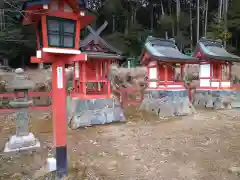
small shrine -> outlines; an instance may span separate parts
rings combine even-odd
[[[224,108],[224,104],[229,108],[238,105],[233,101],[235,101],[233,97],[236,92],[234,91],[234,87],[231,81],[231,75],[233,63],[240,62],[240,57],[232,54],[226,51],[221,40],[214,40],[203,38],[201,38],[197,45],[195,50],[193,54],[194,57],[199,58],[200,63],[199,66],[199,85],[196,90],[194,101],[194,105],[202,105],[206,107],[217,108]]]
[[[87,62],[81,63],[79,68],[79,63],[75,63],[74,74],[74,91],[72,94],[73,97],[79,97],[82,99],[88,99],[107,98],[111,98],[112,94],[110,86],[110,81],[108,78],[111,63],[118,63],[118,61],[122,59],[121,52],[109,44],[103,39],[99,36],[106,27],[107,27],[108,23],[106,21],[97,31],[93,30],[91,26],[87,26],[87,28],[90,33],[85,39],[80,42],[80,48],[87,56]]]
[[[110,66],[113,62],[118,64],[120,60],[122,60],[121,52],[112,46],[103,39],[100,35],[105,28],[106,28],[108,24],[106,21],[99,29],[95,31],[91,26],[87,26],[88,31],[90,32],[88,36],[80,42],[80,48],[87,56],[87,60],[83,63],[75,63],[74,72],[74,89],[72,93],[71,107],[72,111],[71,111],[69,119],[71,122],[69,123],[73,129],[85,126],[88,126],[100,124],[104,124],[117,121],[124,121],[125,119],[121,108],[118,99],[113,96],[111,88],[110,81],[108,77],[110,69]]]
[[[142,53],[140,58],[141,64],[147,68],[148,84],[147,92],[143,101],[143,107],[149,111],[155,111],[156,114],[162,116],[168,116],[188,114],[191,112],[189,105],[188,92],[183,81],[184,69],[185,64],[198,63],[198,58],[192,57],[185,55],[180,52],[175,44],[175,40],[173,39],[166,40],[152,37],[148,37],[145,43],[144,49]],[[180,81],[176,79],[177,71],[176,73],[176,68],[180,68]]]

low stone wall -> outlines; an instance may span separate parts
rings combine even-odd
[[[121,122],[125,121],[125,117],[122,109],[117,98],[113,97],[114,98],[104,99],[95,99],[87,100],[75,99],[71,99],[71,97],[67,97],[67,111],[68,121],[70,128],[75,129],[82,127],[90,126],[94,125],[107,124],[113,122]]]
[[[223,109],[240,108],[240,91],[230,90],[196,90],[193,95],[193,97],[192,102],[194,106],[199,107],[203,107],[217,109]]]
[[[145,93],[144,98],[141,105],[141,109],[146,111],[149,112],[154,112],[156,115],[165,117],[174,116],[179,116],[192,114],[196,111],[189,101],[188,94],[188,90],[184,90],[172,91],[169,90],[167,91],[147,90]]]

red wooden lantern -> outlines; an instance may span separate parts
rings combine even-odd
[[[22,23],[26,25],[31,24],[35,24],[37,35],[37,52],[35,57],[31,57],[31,63],[52,63],[52,107],[53,113],[54,143],[56,147],[57,176],[64,176],[67,172],[67,159],[66,136],[67,127],[66,126],[66,104],[65,71],[65,65],[76,61],[83,62],[87,60],[87,55],[83,53],[79,50],[80,36],[80,30],[93,21],[93,17],[87,15],[84,1],[80,1],[80,5],[78,0],[36,0],[32,1],[30,0],[24,2],[24,17],[23,15]]]

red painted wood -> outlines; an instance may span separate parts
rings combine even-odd
[[[49,11],[45,14],[48,16],[51,16],[56,17],[68,19],[77,20],[80,18],[80,15],[73,14],[72,12],[65,12],[60,10],[60,11],[58,10],[54,10],[56,11]]]
[[[64,72],[65,67],[65,63],[62,61],[56,61],[52,63],[52,101],[53,121],[53,127],[54,143],[56,147],[62,146],[66,146],[66,135],[67,131],[66,108],[66,90],[65,86],[66,82],[65,77],[65,70]],[[57,68],[62,68],[62,75],[58,77],[57,76]],[[62,89],[58,87],[59,78],[61,78],[63,84]]]
[[[76,32],[75,45],[75,49],[79,49],[80,39],[80,20],[77,20],[76,25]]]
[[[232,64],[230,63],[228,63],[229,69],[229,80],[233,79],[232,78]]]
[[[79,54],[58,54],[54,53],[42,52],[42,58],[40,59],[34,56],[33,55],[30,59],[31,63],[38,63],[42,62],[47,63],[51,63],[57,60],[61,60],[65,62],[67,64],[72,64],[77,61],[86,61],[85,58],[86,58],[86,54],[83,53]]]
[[[36,37],[37,49],[40,49],[40,39],[39,36],[40,38],[40,33],[41,33],[43,32],[39,32],[38,28],[38,24],[35,24],[36,33]]]
[[[42,15],[41,17],[42,29],[43,47],[48,47],[48,41],[47,30],[46,15]]]

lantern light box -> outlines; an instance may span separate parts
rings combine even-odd
[[[68,62],[65,63],[71,63],[74,61],[86,61],[86,57],[81,52],[79,49],[80,39],[80,31],[93,21],[94,17],[87,14],[85,1],[69,0],[39,0],[31,1],[29,0],[24,2],[24,15],[22,21],[23,25],[34,24],[36,28],[37,42],[37,57],[31,57],[31,62],[36,63],[48,63],[54,61],[50,53],[70,55],[76,55],[69,58],[65,58]]]

